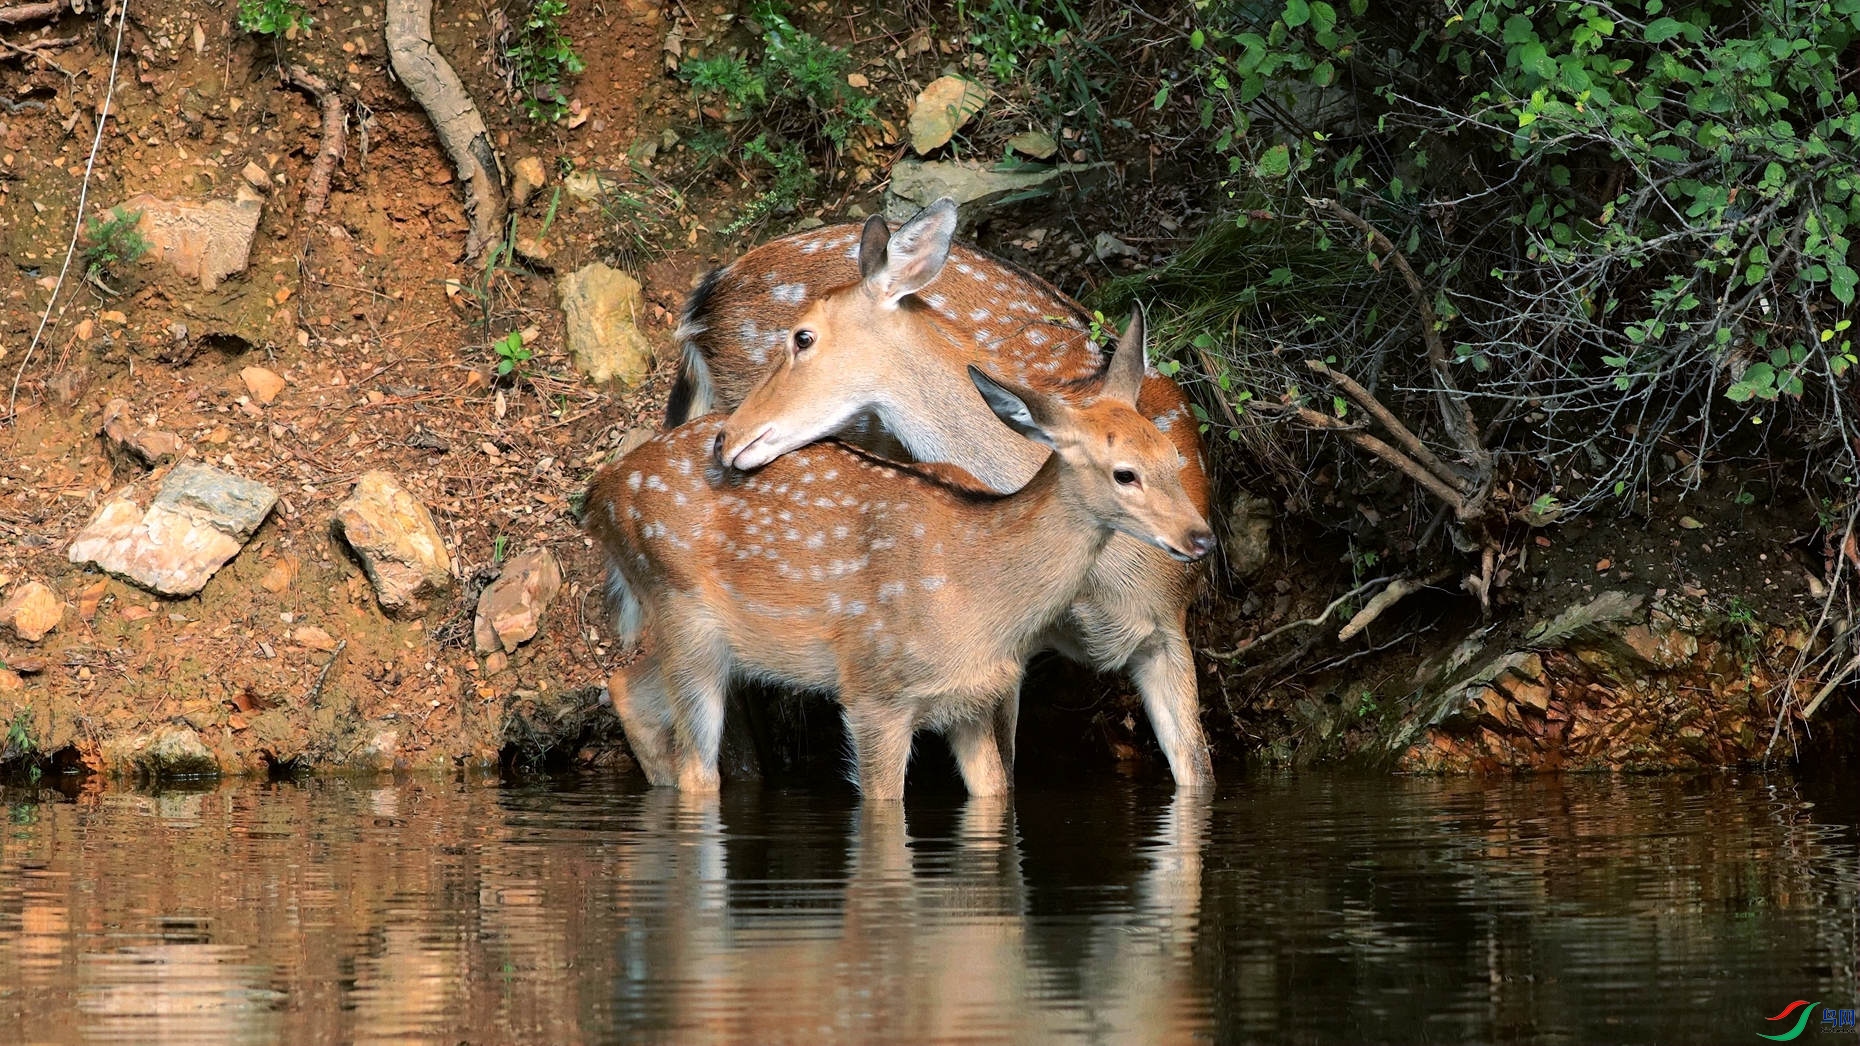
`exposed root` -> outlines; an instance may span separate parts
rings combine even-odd
[[[0,25],[11,25],[56,18],[72,11],[69,3],[64,0],[43,0],[39,2],[0,6]]]
[[[503,237],[506,213],[503,170],[485,124],[460,78],[434,46],[431,29],[431,0],[388,0],[386,7],[386,38],[393,70],[430,118],[466,190],[466,214],[470,224],[465,256],[473,260]]]
[[[35,59],[69,78],[76,76],[73,72],[53,60],[46,52],[72,46],[79,42],[79,36],[58,38],[45,38],[20,44],[0,39],[0,47],[10,54],[25,58]]]
[[[1394,581],[1369,601],[1338,633],[1338,642],[1346,642],[1358,635],[1395,603],[1413,593],[1438,583],[1450,575],[1451,570],[1441,570],[1424,578],[1404,578]]]
[[[322,136],[321,145],[307,182],[303,211],[311,215],[321,213],[326,206],[332,174],[343,159],[346,149],[347,108],[340,94],[323,79],[300,65],[292,65],[282,74],[288,84],[306,92],[319,104],[322,117]]]

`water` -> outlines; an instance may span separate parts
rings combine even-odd
[[[839,791],[735,788],[708,804],[610,779],[500,787],[443,782],[232,784],[204,792],[89,791],[66,800],[10,803],[0,829],[0,1043],[1094,1042],[1752,1042],[1793,1022],[1765,1022],[1794,998],[1855,1007],[1860,879],[1855,803],[1786,778],[1550,778],[1508,783],[1308,776],[1235,782],[1209,804],[1110,779],[1067,791],[1023,791],[1009,806],[916,794],[903,811],[865,811]]]

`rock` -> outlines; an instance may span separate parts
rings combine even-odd
[[[126,766],[142,776],[154,780],[185,778],[214,777],[221,773],[217,760],[195,731],[187,727],[167,726],[153,733],[114,745],[106,743],[106,760]]]
[[[139,425],[131,415],[132,406],[127,399],[118,398],[110,401],[105,407],[101,431],[113,456],[132,464],[147,467],[155,467],[173,460],[179,456],[184,446],[180,438],[172,433]]]
[[[1048,160],[1058,152],[1058,146],[1052,137],[1042,132],[1030,130],[1009,138],[1005,144],[1016,152],[1037,160]]]
[[[1012,194],[1028,193],[1087,178],[1099,177],[1109,171],[1109,164],[1065,164],[1039,171],[994,171],[978,164],[948,161],[903,160],[894,165],[886,197],[885,217],[897,225],[942,196],[951,196],[959,204],[962,228],[972,227],[988,208]]]
[[[513,208],[522,208],[536,190],[546,183],[546,170],[541,160],[534,156],[527,156],[517,160],[512,166],[513,178],[511,193]]]
[[[262,367],[250,366],[243,369],[240,376],[253,397],[262,404],[271,404],[285,387],[285,380],[273,371]]]
[[[501,651],[494,651],[485,656],[485,674],[488,676],[500,674],[508,668],[508,656]]]
[[[637,324],[644,310],[640,284],[625,273],[596,262],[562,278],[557,289],[565,316],[567,346],[578,369],[597,385],[616,383],[623,388],[635,388],[643,381],[651,364],[652,348]]]
[[[10,692],[24,689],[24,680],[20,674],[9,669],[0,669],[0,692]]]
[[[986,103],[989,93],[987,89],[976,83],[958,76],[945,75],[930,83],[915,99],[908,123],[913,150],[920,155],[926,155],[949,142],[955,132],[968,122]]]
[[[1101,260],[1117,257],[1137,257],[1140,251],[1107,232],[1099,232],[1094,241],[1094,257]]]
[[[413,617],[425,612],[427,598],[449,591],[452,585],[448,552],[428,510],[387,473],[377,470],[362,474],[349,497],[335,511],[335,528],[358,554],[384,611],[394,617]]]
[[[1273,502],[1242,491],[1235,497],[1229,519],[1229,533],[1223,543],[1222,552],[1227,565],[1237,577],[1251,576],[1265,565],[1271,553],[1271,539],[1275,515]],[[1187,424],[1191,420],[1183,417],[1175,423]]]
[[[115,494],[74,539],[67,554],[71,563],[94,563],[99,568],[167,596],[191,596],[200,590],[218,569],[235,556],[273,508],[278,496],[271,487],[215,468],[182,463],[169,474],[146,512],[138,507],[134,485]]]
[[[126,213],[141,212],[138,231],[149,243],[152,256],[167,262],[183,275],[198,280],[204,290],[213,290],[222,279],[245,270],[262,209],[262,199],[249,187],[241,186],[235,199],[199,202],[162,200],[147,194],[136,195],[118,206]]]
[[[249,185],[255,189],[266,190],[270,187],[270,178],[266,170],[255,161],[249,161],[242,170],[241,175]]]
[[[618,460],[649,441],[657,434],[656,430],[642,427],[637,427],[628,430],[622,437],[610,460]]]
[[[36,643],[61,623],[65,605],[50,588],[37,581],[29,581],[18,589],[0,608],[0,623],[9,627],[24,641]]]
[[[260,580],[260,586],[275,594],[281,594],[290,588],[298,572],[299,562],[295,556],[284,556],[274,563]]]
[[[501,649],[510,653],[537,633],[542,615],[561,587],[562,579],[559,564],[547,548],[536,548],[509,559],[498,578],[484,590],[478,602],[474,624],[474,636],[478,653],[485,654]]]
[[[290,637],[293,642],[309,649],[330,653],[338,648],[338,641],[325,630],[317,626],[305,625],[292,631]]]
[[[588,172],[584,171],[573,174],[564,179],[564,190],[567,195],[582,202],[599,202],[621,191],[623,184],[617,177],[600,172]]]

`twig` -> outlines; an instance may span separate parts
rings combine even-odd
[[[316,708],[327,677],[346,647],[347,640],[343,639],[338,642],[329,659],[323,667],[315,683],[306,697],[306,707]]]
[[[1424,285],[1405,257],[1388,238],[1364,219],[1335,200],[1322,200],[1306,197],[1306,203],[1328,211],[1355,227],[1379,250],[1387,255],[1408,284],[1417,308],[1420,329],[1438,385],[1437,394],[1443,419],[1464,451],[1473,461],[1480,475],[1485,476],[1489,468],[1489,455],[1477,437],[1477,427],[1469,405],[1453,385],[1444,345],[1437,328],[1437,317]]]
[[[1805,721],[1812,717],[1832,691],[1852,677],[1856,671],[1860,671],[1860,654],[1856,654],[1851,660],[1830,676],[1815,696],[1803,710],[1801,718]]]
[[[1469,504],[1462,495],[1404,453],[1375,436],[1305,406],[1295,406],[1290,408],[1298,420],[1312,427],[1336,432],[1364,450],[1394,466],[1453,509],[1457,517],[1463,520],[1469,516]]]
[[[70,11],[69,4],[64,0],[43,0],[43,2],[29,3],[0,7],[0,25],[9,25],[58,17]]]
[[[1463,487],[1466,478],[1440,460],[1384,405],[1352,378],[1318,360],[1306,360],[1308,368],[1328,378],[1337,385],[1354,401],[1381,424],[1404,450],[1441,479],[1457,487]]]
[[[331,175],[344,156],[346,145],[346,108],[341,95],[324,80],[301,65],[292,65],[284,75],[287,83],[310,94],[320,107],[322,116],[322,139],[320,148],[307,181],[303,211],[311,215],[321,213],[326,206]]]
[[[49,38],[29,42],[23,45],[0,39],[0,47],[21,56],[39,60],[69,78],[76,75],[42,52],[75,45],[80,39],[75,37]]]
[[[1404,578],[1396,580],[1370,600],[1338,633],[1338,642],[1346,642],[1363,631],[1391,606],[1412,593],[1436,584],[1451,574],[1451,569],[1442,569],[1424,578]]]
[[[1204,654],[1217,659],[1226,659],[1265,643],[1290,629],[1301,627],[1314,627],[1320,625],[1340,606],[1352,598],[1371,588],[1384,582],[1387,578],[1378,578],[1361,584],[1336,598],[1314,617],[1290,622],[1253,639],[1244,646],[1225,652],[1203,650]]]

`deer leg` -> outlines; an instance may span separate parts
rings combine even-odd
[[[1013,786],[1015,769],[1017,725],[1020,696],[1018,683],[1012,694],[998,704],[994,710],[993,725],[994,740],[1000,762],[1009,788]]]
[[[1011,788],[1011,778],[1007,770],[1007,762],[1012,759],[1010,746],[1005,753],[999,741],[999,708],[1015,703],[1012,696],[996,704],[995,714],[964,720],[953,725],[946,732],[966,788],[971,796],[1000,796]]]
[[[729,678],[728,648],[694,630],[680,630],[677,648],[664,654],[665,671],[673,684],[673,726],[677,744],[677,787],[699,793],[715,793],[719,787],[718,761]]]
[[[1160,628],[1132,654],[1128,666],[1141,695],[1152,727],[1167,759],[1179,791],[1207,791],[1214,786],[1209,749],[1200,723],[1197,684],[1192,656],[1185,633],[1179,623],[1173,628]]]
[[[845,714],[857,765],[857,782],[864,800],[896,801],[902,799],[905,779],[912,748],[914,722],[908,713],[886,709],[882,711]]]
[[[670,748],[668,698],[656,655],[648,653],[630,665],[611,674],[608,683],[609,695],[637,764],[654,787],[665,787],[675,784]]]

